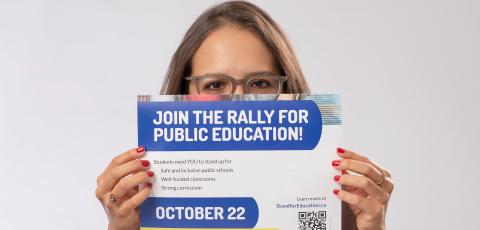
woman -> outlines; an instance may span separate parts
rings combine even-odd
[[[309,89],[290,44],[278,26],[264,11],[249,3],[241,1],[233,1],[214,6],[203,13],[189,29],[173,57],[161,91],[162,94],[206,94],[287,93],[310,93]],[[342,189],[332,191],[344,204],[342,219],[343,229],[385,229],[385,219],[389,198],[393,190],[393,184],[390,173],[364,156],[338,147],[337,152],[340,159],[332,162],[334,168],[342,171],[342,175],[335,176],[331,182],[343,185]],[[149,161],[139,160],[144,154],[145,148],[139,147],[116,156],[98,178],[96,194],[105,209],[109,222],[109,230],[139,229],[139,206],[148,196],[151,190],[150,180],[155,175],[149,170]],[[138,185],[143,183],[149,184],[138,191]],[[352,176],[349,171],[358,173]]]

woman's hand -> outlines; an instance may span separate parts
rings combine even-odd
[[[138,206],[147,198],[151,191],[152,184],[148,181],[154,176],[153,172],[148,171],[150,163],[145,160],[138,160],[145,154],[145,150],[142,146],[137,148],[129,150],[115,157],[102,174],[98,176],[97,181],[96,195],[102,204],[106,212],[109,222],[109,230],[139,230],[139,210]],[[146,182],[146,186],[139,190],[139,185]]]
[[[337,169],[342,171],[342,175],[338,175],[334,177],[335,181],[342,185],[342,190],[334,189],[335,195],[343,201],[348,204],[355,217],[355,224],[358,230],[381,230],[386,229],[385,220],[389,199],[394,187],[390,172],[381,167],[366,157],[350,151],[338,147],[337,154],[344,159],[332,161],[332,166]],[[360,175],[353,175],[348,172],[354,172]]]

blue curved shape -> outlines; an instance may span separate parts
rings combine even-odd
[[[200,197],[194,198],[158,197],[150,197],[140,206],[141,218],[141,227],[172,228],[254,228],[258,221],[259,215],[259,210],[256,201],[251,197]]]
[[[297,101],[208,101],[186,102],[138,102],[138,143],[149,151],[210,151],[233,150],[311,150],[315,148],[321,138],[322,128],[322,116],[320,111],[315,102],[308,100],[301,100]],[[182,137],[191,136],[194,131],[203,128],[209,139],[205,141],[166,141],[160,137],[156,142],[154,137],[155,129],[169,129],[176,128],[188,131],[190,133],[181,135]],[[214,141],[211,135],[220,128],[225,128],[243,133],[252,134],[252,130],[262,130],[262,133],[269,133],[269,139],[257,140],[248,140],[244,139],[238,140]],[[227,116],[225,114],[229,111],[234,111],[238,113],[247,111],[251,111],[253,121],[261,118],[262,112],[269,111],[274,111],[271,124],[228,124]],[[152,121],[158,118],[157,112],[164,112],[169,111],[185,112],[189,114],[189,124],[171,124],[167,125],[163,124],[156,125]],[[194,124],[193,111],[200,111],[222,111],[222,115],[219,120],[222,124]],[[308,112],[308,122],[296,123],[280,122],[279,115],[281,111],[299,111]],[[291,139],[281,140],[278,137],[275,141],[273,135],[281,136],[280,129],[285,130],[295,130],[300,137]],[[277,131],[270,130],[272,127]],[[268,127],[269,131],[265,131]]]

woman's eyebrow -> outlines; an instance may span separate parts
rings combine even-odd
[[[214,76],[224,76],[231,77],[227,74],[218,72],[213,72],[211,73],[206,73],[202,75],[197,76],[200,77]]]
[[[257,71],[255,72],[250,72],[246,74],[245,73],[245,77],[260,76],[275,76],[276,74],[271,71]]]
[[[253,72],[249,72],[244,75],[245,77],[260,76],[275,76],[276,74],[271,71],[257,71]],[[212,72],[210,73],[206,73],[198,76],[198,77],[215,76],[219,76],[234,77],[225,73],[217,72]]]

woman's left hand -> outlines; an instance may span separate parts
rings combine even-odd
[[[334,192],[338,198],[348,204],[355,217],[355,224],[359,230],[382,230],[386,229],[385,220],[389,199],[394,187],[390,172],[383,168],[366,157],[351,151],[340,148],[337,148],[337,154],[343,159],[333,161],[332,165],[335,169],[342,170],[342,175],[338,175],[334,177],[335,181],[342,185],[342,190],[335,189]],[[354,172],[360,175],[353,175],[348,172]]]

